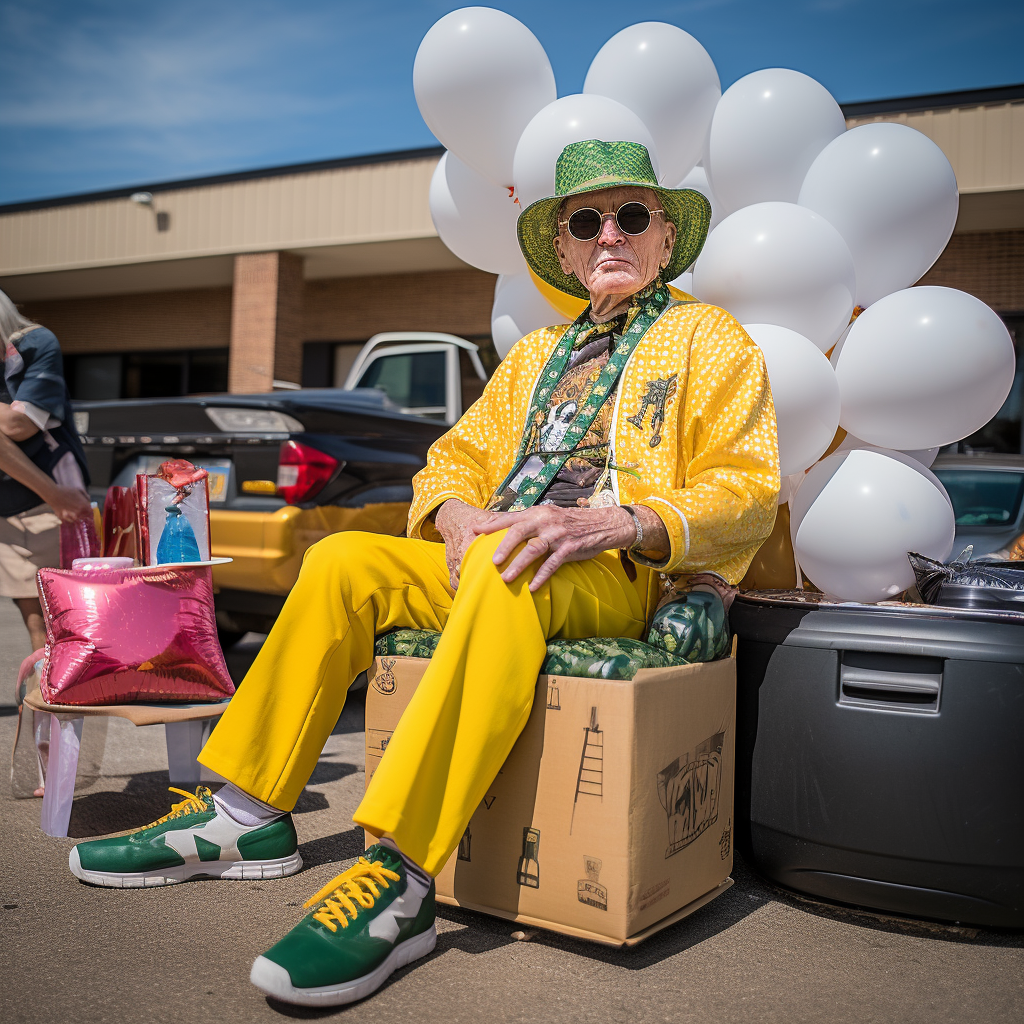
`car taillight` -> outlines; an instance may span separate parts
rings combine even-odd
[[[289,504],[295,505],[309,500],[322,490],[339,466],[339,461],[329,455],[309,446],[293,440],[283,441],[280,448],[277,482],[277,493]]]

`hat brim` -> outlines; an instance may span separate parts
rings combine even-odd
[[[680,275],[698,256],[706,239],[711,219],[711,205],[704,195],[692,189],[667,189],[641,181],[617,180],[613,182],[604,181],[574,189],[565,196],[548,197],[532,204],[518,217],[517,230],[520,247],[530,267],[540,278],[559,290],[583,299],[589,299],[589,292],[574,274],[564,274],[552,242],[558,231],[558,212],[565,199],[571,196],[612,188],[631,187],[650,189],[657,194],[669,220],[676,226],[676,239],[672,254],[663,274],[666,283]]]

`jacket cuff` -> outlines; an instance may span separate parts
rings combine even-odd
[[[629,557],[637,563],[663,572],[673,572],[681,565],[689,550],[689,527],[685,515],[679,508],[662,498],[651,494],[641,499],[635,500],[631,504],[645,506],[658,515],[665,525],[670,544],[670,551],[668,557],[659,563],[630,552]]]
[[[410,538],[431,541],[441,541],[442,539],[433,522],[428,519],[444,502],[451,498],[455,498],[472,507],[478,507],[475,500],[475,496],[451,490],[427,497],[415,499],[410,509],[407,534]]]

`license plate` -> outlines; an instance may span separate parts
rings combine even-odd
[[[204,465],[208,472],[209,499],[211,504],[216,503],[224,503],[227,499],[227,487],[230,470],[230,466],[224,468]]]

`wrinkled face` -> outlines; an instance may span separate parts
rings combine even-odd
[[[590,293],[595,308],[606,296],[631,295],[653,282],[670,258],[676,235],[675,225],[662,213],[653,213],[648,229],[641,234],[628,234],[620,229],[614,216],[604,216],[599,234],[592,240],[582,241],[569,234],[566,222],[574,211],[585,208],[597,209],[602,215],[611,215],[627,203],[640,202],[653,211],[661,209],[657,194],[651,189],[630,186],[612,188],[570,197],[563,203],[559,216],[559,230],[553,244],[564,272],[574,274]]]

